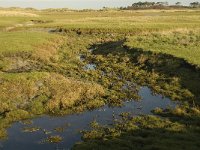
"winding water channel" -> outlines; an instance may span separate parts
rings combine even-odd
[[[95,120],[101,124],[106,124],[108,125],[113,123],[114,119],[117,119],[118,115],[123,112],[129,112],[134,115],[151,114],[151,110],[157,107],[164,108],[171,107],[175,107],[177,103],[173,102],[168,98],[164,97],[161,95],[154,95],[148,87],[141,87],[139,94],[143,99],[139,101],[130,101],[125,102],[123,107],[113,107],[105,106],[101,108],[92,111],[88,111],[81,114],[76,114],[59,117],[45,116],[31,120],[31,124],[25,124],[22,122],[17,122],[12,125],[8,130],[8,139],[0,142],[0,149],[4,150],[11,150],[15,149],[24,150],[42,150],[46,149],[51,150],[65,150],[69,149],[77,142],[81,141],[81,137],[80,130],[90,129],[89,123]],[[51,143],[44,143],[41,141],[52,135],[58,135],[62,137],[63,141],[55,144]],[[32,127],[38,127],[39,130],[32,132],[24,132],[23,129],[26,128],[30,128]],[[61,132],[54,129],[59,127],[65,127]]]

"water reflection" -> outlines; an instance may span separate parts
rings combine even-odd
[[[85,65],[83,69],[86,70],[95,70],[96,68],[96,64],[91,63],[86,65]]]
[[[15,149],[24,150],[36,150],[34,149],[41,150],[47,149],[50,150],[66,150],[71,148],[76,142],[81,141],[81,134],[78,132],[81,130],[89,129],[89,123],[95,119],[98,122],[102,124],[113,124],[113,113],[116,117],[123,112],[129,112],[134,115],[147,114],[151,114],[151,110],[157,107],[164,108],[171,107],[175,107],[176,103],[171,101],[171,100],[160,95],[154,95],[149,88],[143,86],[140,90],[139,94],[143,99],[140,101],[130,101],[125,102],[123,107],[111,107],[105,106],[101,108],[91,111],[86,112],[81,114],[77,114],[60,117],[45,116],[32,120],[32,124],[28,124],[20,122],[14,124],[8,131],[9,136],[7,140],[0,143],[0,149],[11,150]],[[41,141],[45,139],[49,136],[53,136],[54,135],[58,135],[62,137],[63,141],[57,144],[41,143]],[[28,127],[40,127],[40,130],[33,132],[23,132],[23,129]],[[68,126],[61,132],[54,129],[65,126],[67,124]],[[49,133],[45,134],[44,130]]]

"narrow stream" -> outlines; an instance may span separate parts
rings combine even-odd
[[[169,98],[166,98],[161,95],[154,95],[148,87],[141,87],[139,94],[143,99],[140,101],[133,101],[125,102],[123,107],[111,107],[105,106],[101,108],[91,111],[86,112],[81,114],[76,114],[59,117],[44,116],[32,120],[32,124],[27,125],[21,122],[18,122],[12,125],[12,127],[8,129],[8,139],[0,142],[0,149],[4,150],[11,150],[15,149],[22,150],[46,150],[44,149],[53,150],[67,150],[71,148],[76,142],[81,141],[81,137],[80,130],[90,129],[89,124],[90,122],[95,120],[101,124],[112,124],[114,118],[113,113],[116,117],[123,112],[129,112],[134,115],[147,114],[151,114],[151,110],[157,107],[164,108],[171,107],[175,107],[176,103],[171,101]],[[63,141],[59,143],[55,144],[51,143],[41,143],[41,141],[52,135],[58,135],[62,137]],[[28,132],[23,132],[23,128],[27,127],[38,127],[41,129],[33,133]],[[65,126],[67,125],[63,132],[59,132],[55,130],[55,128]],[[46,133],[43,133],[45,129]]]

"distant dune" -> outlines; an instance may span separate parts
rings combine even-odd
[[[5,10],[7,11],[4,10],[0,10],[0,16],[24,16],[28,17],[26,16],[33,17],[38,17],[39,15],[32,13],[27,12],[15,11],[11,11]]]

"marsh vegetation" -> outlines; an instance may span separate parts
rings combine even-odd
[[[18,133],[14,136],[25,134],[33,134],[39,137],[38,144],[30,143],[39,148],[43,148],[49,144],[62,143],[62,148],[85,149],[180,149],[186,148],[194,150],[200,147],[199,143],[200,93],[200,36],[199,19],[200,13],[199,9],[173,10],[147,10],[127,11],[123,10],[97,11],[74,11],[70,10],[58,11],[52,10],[12,9],[8,10],[4,9],[0,11],[0,120],[0,139],[6,139],[3,143],[5,147],[14,142],[7,132],[8,128],[19,130],[22,126],[22,133]],[[44,127],[31,125],[41,117],[40,121],[47,122]],[[53,121],[45,119],[45,115],[62,122],[53,127]],[[73,130],[82,130],[82,142],[74,144],[80,140],[80,134],[72,135]],[[69,140],[70,136],[76,139],[69,142],[70,147],[66,145],[65,138]],[[73,125],[73,117],[76,123],[80,126]],[[105,121],[103,117],[107,117],[111,121]],[[51,130],[45,128],[52,124]],[[44,147],[37,146],[41,143]],[[91,127],[87,126],[91,121]],[[18,124],[23,122],[23,126]],[[28,147],[19,147],[23,149]]]

